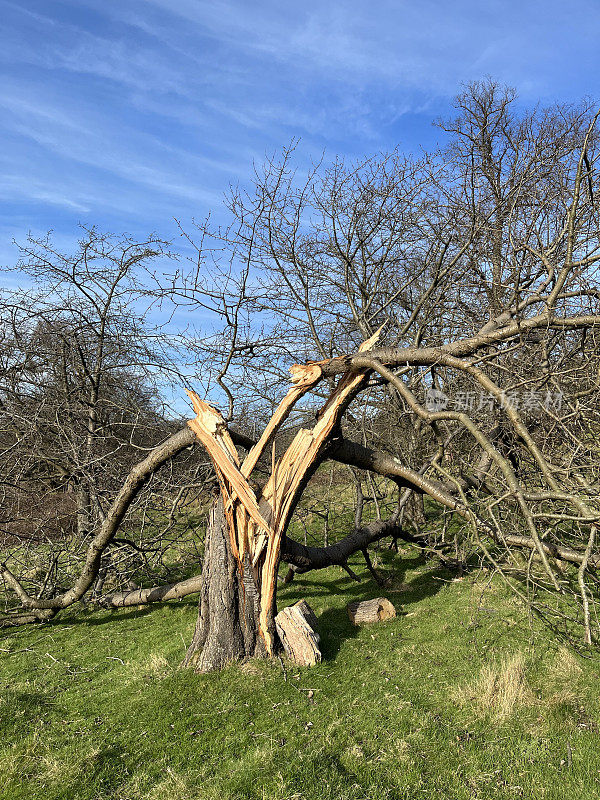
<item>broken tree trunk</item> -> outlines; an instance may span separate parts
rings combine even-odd
[[[297,400],[314,387],[322,378],[322,361],[292,367],[293,384],[263,432],[242,463],[225,422],[219,412],[192,392],[188,392],[197,416],[188,423],[211,457],[219,481],[221,497],[212,514],[208,529],[198,618],[195,633],[184,662],[203,672],[220,668],[230,661],[249,655],[273,655],[277,646],[277,633],[275,623],[276,583],[282,540],[296,504],[306,484],[318,466],[335,427],[348,404],[364,384],[369,369],[344,374],[319,413],[313,429],[300,429],[281,458],[273,463],[271,473],[260,493],[256,494],[249,481],[251,474],[276,432],[288,416]],[[377,342],[378,332],[361,346],[362,352],[369,349]]]
[[[286,653],[294,662],[301,666],[313,666],[321,661],[321,652],[319,648],[320,637],[316,629],[316,616],[306,601],[302,600],[294,605],[284,609],[275,617],[276,629],[281,642]]]
[[[394,605],[386,598],[381,597],[366,601],[357,601],[348,604],[347,610],[350,621],[355,625],[360,625],[366,623],[371,623],[386,620],[396,616],[396,611]]]
[[[222,500],[218,500],[212,507],[207,528],[198,615],[193,637],[182,665],[194,667],[199,673],[221,669],[229,663],[247,657],[263,656],[265,652],[264,642],[258,635],[258,608],[255,584],[249,574],[249,568],[246,560],[241,570],[232,553],[227,522]]]

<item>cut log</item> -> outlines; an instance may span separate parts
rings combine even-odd
[[[301,666],[313,666],[321,661],[321,653],[319,647],[320,638],[316,629],[316,616],[306,601],[302,600],[294,605],[283,609],[275,618],[276,630],[286,653],[294,662]]]
[[[379,597],[374,599],[366,601],[358,601],[352,602],[347,605],[347,612],[350,620],[354,625],[358,625],[386,620],[396,616],[396,610],[392,603],[386,598]]]

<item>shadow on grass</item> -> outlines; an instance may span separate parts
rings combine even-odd
[[[55,711],[57,704],[55,698],[38,690],[31,690],[15,689],[9,686],[3,688],[3,712],[0,718],[0,739],[4,739],[9,733],[14,735],[25,736],[38,721],[50,711]]]
[[[409,557],[400,557],[392,551],[380,550],[378,556],[380,564],[377,571],[385,581],[384,585],[377,584],[358,557],[353,560],[352,567],[361,579],[358,583],[344,573],[335,578],[329,570],[320,580],[318,571],[300,576],[290,585],[280,589],[281,608],[304,598],[317,607],[325,608],[318,616],[322,652],[325,659],[334,659],[345,640],[356,637],[359,629],[350,622],[346,609],[347,602],[368,600],[378,596],[387,596],[394,605],[398,614],[402,616],[404,607],[421,601],[436,594],[443,587],[443,582],[434,578],[447,577],[452,573],[438,565],[433,565],[420,551]],[[140,620],[160,610],[167,614],[172,613],[183,605],[193,612],[197,607],[197,597],[193,595],[175,602],[171,601],[127,608],[115,609],[86,608],[74,609],[43,626],[48,628],[65,626],[86,626],[93,627]],[[406,573],[417,571],[410,581],[405,582]],[[334,597],[335,605],[327,606]]]
[[[345,574],[336,579],[328,578],[320,582],[317,577],[299,576],[291,586],[285,588],[281,595],[287,606],[303,598],[318,603],[331,595],[344,604],[328,608],[318,615],[318,630],[321,637],[321,649],[324,660],[334,659],[345,640],[357,637],[359,628],[350,622],[346,608],[348,602],[369,600],[379,596],[385,596],[395,605],[398,616],[406,613],[402,608],[438,594],[444,582],[434,579],[453,575],[449,570],[441,566],[434,566],[426,571],[420,571],[408,582],[404,582],[406,572],[422,568],[430,563],[421,552],[412,557],[399,559],[395,553],[379,553],[383,566],[377,570],[386,583],[378,585],[365,568],[361,574],[353,563],[353,568],[363,579],[358,583]]]
[[[134,620],[143,618],[160,609],[164,611],[172,612],[185,605],[196,610],[198,603],[197,597],[191,596],[174,601],[157,602],[141,606],[134,606],[127,608],[104,609],[96,608],[89,608],[73,612],[73,616],[62,615],[46,624],[47,626],[78,625],[98,626],[116,622]]]

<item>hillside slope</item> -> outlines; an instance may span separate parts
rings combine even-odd
[[[359,585],[337,568],[301,577],[280,592],[280,607],[305,596],[320,617],[324,662],[313,669],[299,669],[290,664],[254,662],[202,677],[177,669],[196,620],[194,600],[142,610],[72,612],[52,625],[2,633],[0,640],[0,797],[10,800],[133,800],[163,798],[174,800],[229,800],[237,798],[292,800],[360,800],[364,798],[596,798],[600,793],[599,658],[582,659],[550,639],[548,633],[530,630],[522,608],[484,572],[458,580],[424,562],[418,552],[409,548],[401,556],[379,555],[381,564],[395,580],[384,591],[368,579],[358,559],[353,567],[364,579]],[[384,592],[400,612],[394,620],[358,630],[350,625],[344,607],[349,600],[372,597]]]

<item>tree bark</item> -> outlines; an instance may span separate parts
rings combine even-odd
[[[386,620],[396,616],[396,611],[394,605],[386,598],[381,597],[366,601],[356,601],[348,604],[347,610],[350,621],[355,625],[359,625],[365,623],[371,623]]]
[[[255,578],[246,559],[240,575],[240,567],[231,550],[230,535],[222,502],[220,498],[213,506],[207,528],[197,621],[193,637],[182,665],[192,667],[198,672],[207,672],[221,669],[229,663],[248,657],[260,657],[266,654],[264,643],[258,632],[259,604]]]
[[[384,520],[376,520],[353,532],[339,541],[327,547],[317,547],[304,545],[288,537],[284,539],[282,546],[281,559],[287,563],[294,566],[296,574],[300,574],[316,569],[320,569],[335,565],[344,566],[351,555],[366,548],[371,544],[383,538],[390,536],[404,537],[404,532],[395,517]]]
[[[406,508],[406,514],[416,531],[419,532],[426,526],[426,520],[424,504],[424,495],[413,491],[410,496]]]

